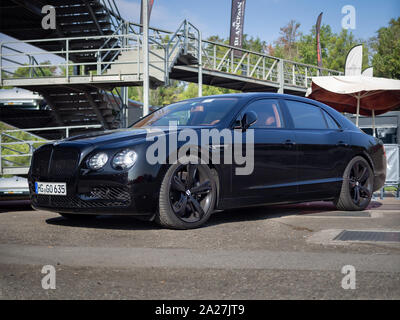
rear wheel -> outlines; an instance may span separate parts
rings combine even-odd
[[[338,210],[353,211],[364,210],[369,204],[372,196],[373,188],[373,172],[367,161],[362,156],[357,156],[351,160],[346,168],[344,173],[342,186],[340,195],[334,202]]]
[[[161,225],[165,227],[177,229],[190,229],[199,227],[208,220],[214,208],[217,194],[216,189],[216,184],[212,172],[208,166],[203,164],[188,163],[188,164],[177,163],[171,166],[168,170],[161,184],[159,200],[159,209],[156,215],[156,221]]]

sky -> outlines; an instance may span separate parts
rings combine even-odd
[[[342,18],[346,15],[342,13],[342,8],[347,5],[351,5],[355,8],[356,18],[356,28],[352,31],[356,37],[366,39],[376,35],[376,31],[381,27],[388,25],[389,19],[400,17],[400,0],[264,0],[247,0],[244,22],[244,32],[250,36],[257,37],[270,43],[276,40],[279,36],[280,27],[285,26],[292,18],[301,23],[300,31],[307,34],[315,25],[317,17],[320,12],[324,13],[322,23],[330,25],[334,32],[340,32],[342,27]],[[227,39],[229,35],[231,0],[154,0],[154,5],[150,25],[172,31],[176,29],[181,21],[186,18],[202,31],[204,38],[214,34]],[[115,0],[123,17],[134,22],[138,22],[140,15],[140,0]]]
[[[315,26],[316,20],[320,12],[324,13],[322,23],[330,25],[334,32],[340,32],[342,27],[342,19],[346,15],[342,13],[342,8],[347,5],[351,5],[355,8],[356,22],[355,29],[351,30],[357,38],[367,39],[376,35],[376,31],[381,27],[387,26],[390,19],[400,17],[400,0],[246,0],[246,5],[244,23],[244,32],[251,37],[258,37],[268,43],[272,43],[279,38],[280,28],[293,19],[301,23],[300,31],[306,34]],[[183,20],[187,19],[202,31],[204,39],[214,34],[224,38],[229,38],[229,31],[232,0],[154,0],[154,4],[150,22],[151,26],[171,31],[175,31]],[[134,22],[140,22],[140,0],[115,0],[122,16],[127,20]],[[0,33],[0,41],[16,41],[1,33]],[[12,45],[23,51],[33,51],[26,46]],[[54,60],[41,54],[41,60]]]

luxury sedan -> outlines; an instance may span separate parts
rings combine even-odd
[[[195,228],[204,224],[213,212],[233,208],[267,204],[303,202],[318,200],[333,201],[338,209],[349,211],[366,209],[371,199],[372,193],[383,186],[386,174],[386,158],[383,144],[377,139],[364,133],[349,120],[333,109],[316,101],[294,96],[269,93],[245,93],[203,97],[183,101],[163,107],[141,119],[129,128],[77,136],[42,146],[34,152],[28,179],[33,208],[54,211],[67,218],[86,218],[98,215],[134,215],[142,219],[154,220],[165,227],[179,229]]]

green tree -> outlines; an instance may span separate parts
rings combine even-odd
[[[298,38],[302,35],[298,30],[301,24],[295,20],[291,20],[288,24],[280,28],[280,36],[276,42],[276,44],[279,49],[278,51],[283,53],[286,59],[290,59],[291,60],[298,56]]]
[[[377,32],[377,36],[371,40],[371,46],[375,53],[372,59],[372,64],[374,68],[374,75],[377,76],[396,79],[400,79],[400,16],[398,19],[390,19],[389,26],[380,28]]]
[[[13,78],[27,78],[35,76],[35,72],[38,76],[52,76],[56,74],[57,67],[53,66],[44,66],[40,67],[40,66],[34,68],[21,66],[15,70],[14,75],[13,73]],[[38,64],[41,65],[49,65],[52,63],[49,61],[45,61]]]

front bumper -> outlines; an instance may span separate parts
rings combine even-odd
[[[61,213],[93,214],[116,215],[138,215],[140,216],[153,214],[156,210],[157,198],[158,193],[154,191],[156,184],[142,178],[133,180],[129,180],[129,174],[126,172],[121,174],[88,176],[79,176],[68,179],[50,179],[52,180],[29,176],[29,186],[31,202],[33,208]],[[59,182],[67,182],[67,196],[53,195],[39,195],[35,193],[34,181]]]

